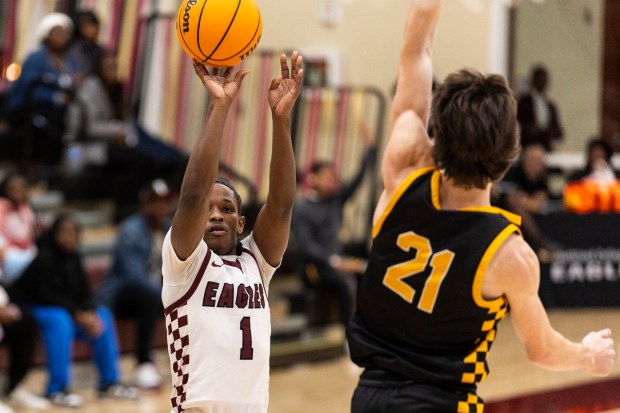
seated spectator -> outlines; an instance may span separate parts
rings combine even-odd
[[[618,178],[618,173],[613,169],[611,161],[613,151],[610,145],[605,141],[599,138],[593,138],[588,141],[586,148],[586,164],[584,168],[575,172],[569,176],[568,182],[578,181],[584,179],[592,179],[597,181],[606,180],[614,180]]]
[[[74,24],[73,39],[69,48],[69,55],[75,60],[80,72],[86,75],[92,74],[96,68],[96,64],[101,58],[104,52],[104,48],[99,43],[100,24],[98,16],[92,11],[88,10],[79,10],[76,14],[73,20]]]
[[[297,248],[299,270],[309,293],[335,293],[338,297],[340,309],[340,320],[345,327],[352,315],[355,284],[354,274],[363,270],[361,260],[342,255],[342,248],[339,236],[343,206],[352,197],[363,181],[366,171],[372,168],[376,157],[375,139],[367,141],[368,147],[360,164],[360,168],[351,182],[339,186],[337,177],[332,163],[328,161],[315,161],[311,168],[309,178],[311,192],[308,197],[297,203],[294,208],[292,230]]]
[[[27,182],[25,177],[15,172],[6,174],[0,185],[0,248],[3,252],[1,261],[4,285],[10,285],[16,280],[35,257],[37,250],[35,242],[39,229],[35,213],[28,200],[27,191]]]
[[[549,82],[549,75],[547,69],[540,65],[532,67],[530,78],[528,92],[518,99],[517,112],[517,119],[519,123],[521,144],[523,148],[533,144],[542,145],[546,151],[552,150],[556,142],[562,139],[563,133],[558,111],[553,101],[548,97],[546,93]]]
[[[511,167],[500,184],[501,192],[499,203],[501,207],[521,216],[523,233],[524,237],[535,251],[544,248],[552,250],[557,248],[557,243],[551,239],[540,230],[534,219],[533,214],[545,212],[550,196],[547,180],[547,170],[545,164],[546,149],[541,145],[533,144],[523,149],[520,160]]]
[[[19,280],[10,288],[10,293],[15,302],[30,308],[39,326],[46,351],[46,363],[49,375],[46,394],[52,403],[60,406],[77,407],[83,405],[83,397],[69,391],[72,345],[74,339],[85,341],[91,346],[92,352],[99,374],[98,397],[133,399],[138,397],[137,389],[120,383],[118,343],[112,314],[106,307],[95,307],[79,252],[80,226],[75,218],[68,214],[60,214],[40,239],[38,254]]]
[[[21,75],[8,89],[5,109],[7,118],[13,123],[13,127],[24,129],[21,135],[12,138],[21,139],[33,138],[24,151],[33,151],[29,155],[32,159],[44,161],[46,165],[57,166],[61,161],[64,148],[63,139],[65,132],[65,121],[68,104],[73,100],[75,88],[80,79],[77,63],[67,54],[73,26],[69,17],[61,13],[52,13],[45,16],[40,22],[36,32],[37,38],[40,42],[40,48],[28,55],[22,67]]]
[[[138,203],[137,194],[146,183],[155,178],[162,178],[170,182],[180,182],[188,157],[165,143],[161,139],[151,136],[132,119],[122,83],[117,76],[117,64],[116,55],[106,51],[95,67],[95,72],[86,78],[82,86],[78,89],[76,103],[72,108],[70,115],[70,129],[75,136],[83,139],[87,142],[105,142],[107,146],[107,172],[112,182],[112,194],[118,203],[116,222],[136,211]]]
[[[611,162],[613,151],[609,144],[600,139],[591,139],[587,145],[586,166],[581,170],[577,171],[571,175],[563,190],[563,202],[567,211],[578,213],[620,213],[620,183],[617,172],[613,168]]]
[[[135,318],[137,323],[135,354],[137,364],[135,384],[142,388],[158,388],[161,384],[161,377],[151,357],[151,342],[156,321],[163,318],[163,307],[161,297],[162,264],[161,249],[164,237],[170,226],[174,195],[163,180],[155,180],[140,193],[141,208],[139,212],[127,218],[120,224],[113,254],[113,264],[98,292],[99,301],[109,307],[118,315]]]
[[[41,410],[49,408],[50,404],[47,400],[32,393],[21,384],[31,367],[35,348],[38,338],[38,331],[36,321],[26,308],[22,308],[11,302],[4,288],[0,287],[0,342],[9,347],[9,366],[6,383],[2,391],[2,396],[16,407]],[[7,404],[0,402],[0,413],[12,413],[13,411]]]

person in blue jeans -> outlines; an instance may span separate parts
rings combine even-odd
[[[162,246],[165,234],[170,229],[173,208],[176,196],[163,179],[155,179],[139,192],[140,210],[124,220],[119,226],[113,254],[113,263],[96,294],[98,302],[111,308],[116,315],[136,320],[135,350],[134,354],[136,359],[135,384],[142,389],[158,388],[162,383],[161,376],[151,356],[151,342],[158,319],[164,320],[164,310],[161,297],[162,289]]]
[[[110,310],[102,306],[96,307],[94,302],[82,264],[82,260],[79,252],[80,226],[76,218],[70,214],[63,213],[58,216],[39,240],[39,251],[37,256],[10,290],[10,294],[14,301],[29,307],[39,326],[46,353],[46,362],[49,373],[46,395],[53,404],[72,407],[80,407],[83,403],[83,397],[69,392],[72,343],[76,339],[86,342],[90,345],[99,376],[98,396],[103,397],[134,399],[138,398],[138,389],[120,383],[119,370],[119,351],[115,325]]]

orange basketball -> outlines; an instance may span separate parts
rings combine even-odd
[[[259,42],[262,32],[262,17],[255,0],[184,0],[179,8],[176,25],[177,35],[185,52],[192,58],[208,66],[221,67],[228,67],[239,63],[251,54]]]

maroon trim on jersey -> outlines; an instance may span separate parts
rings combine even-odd
[[[263,289],[264,290],[266,294],[267,289],[265,287],[264,283],[264,279],[260,266],[256,257],[254,253],[250,250],[246,248],[242,247],[241,246],[241,251],[246,253],[251,256],[254,260],[259,271],[261,282]],[[268,299],[268,294],[267,297]]]
[[[256,258],[254,254],[251,250],[247,249],[248,248],[241,247],[242,254],[244,252],[251,256],[255,261],[257,264],[258,266],[258,263]]]
[[[224,265],[230,266],[236,268],[238,268],[243,274],[243,270],[241,264],[237,258],[235,261],[233,261],[227,260],[222,258],[222,261]]]
[[[176,301],[169,306],[164,310],[164,314],[168,315],[175,309],[182,305],[186,304],[189,299],[197,289],[201,281],[210,260],[211,256],[211,250],[209,249],[198,271],[192,284],[187,292],[181,297]]]

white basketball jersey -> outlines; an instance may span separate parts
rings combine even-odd
[[[193,412],[242,413],[266,413],[268,404],[269,366],[271,328],[268,298],[268,284],[275,270],[263,258],[251,235],[241,241],[242,254],[233,256],[218,256],[202,241],[189,258],[184,261],[179,260],[172,247],[169,232],[163,242],[163,286],[162,295],[165,311],[172,380],[171,406],[174,413],[189,409]]]

